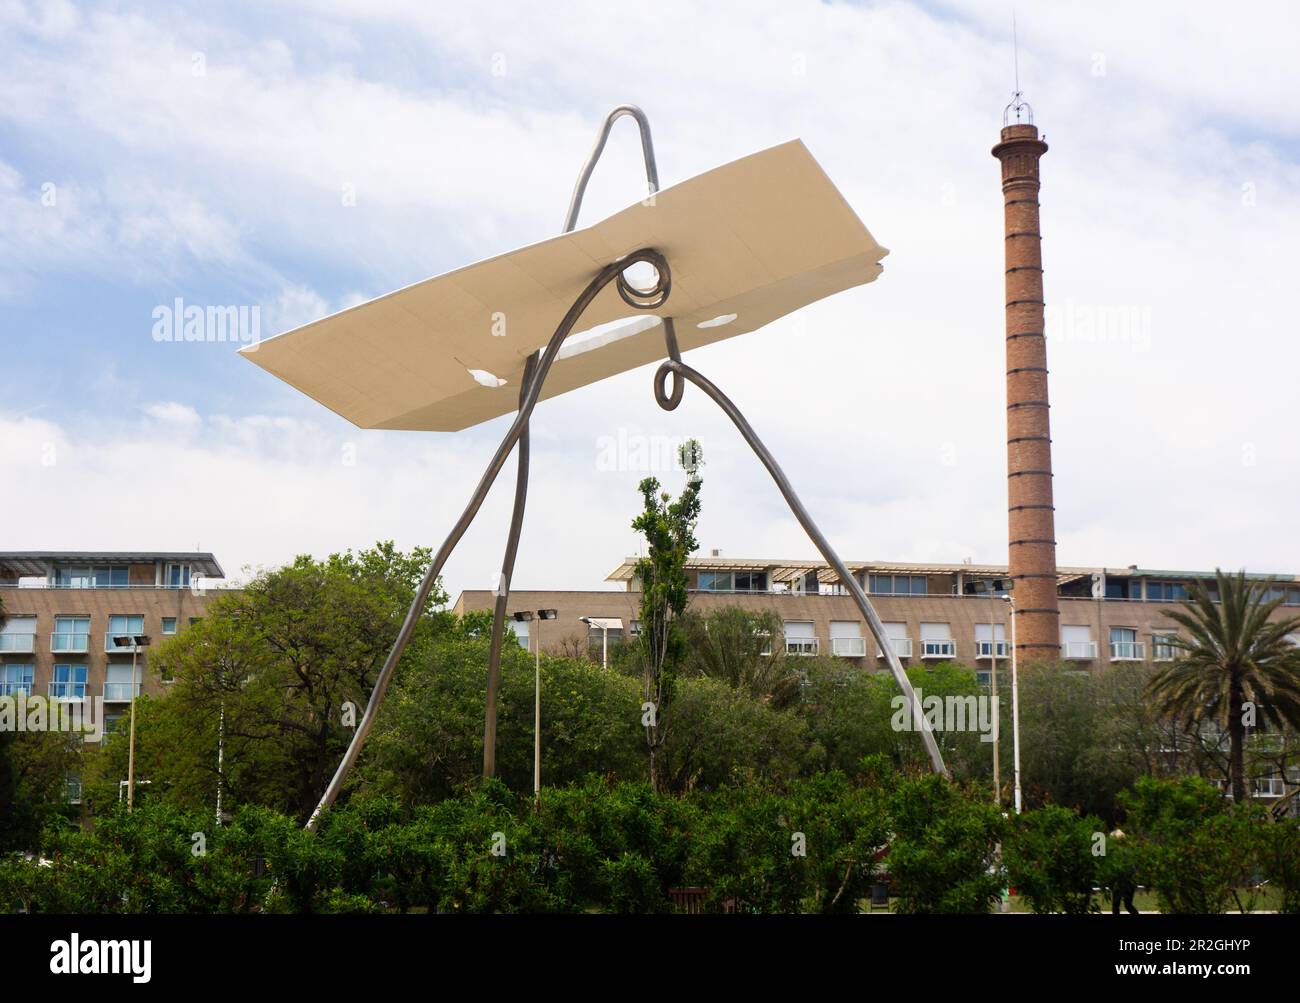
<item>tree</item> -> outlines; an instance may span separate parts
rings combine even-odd
[[[769,612],[752,612],[738,606],[726,606],[701,615],[688,611],[681,621],[688,651],[683,666],[683,675],[700,676],[721,680],[778,710],[788,707],[798,701],[804,678],[799,669],[799,659],[786,656],[784,646],[773,641],[781,636],[782,622],[776,614]]]
[[[1067,808],[1049,805],[1014,818],[1004,849],[1009,884],[1028,899],[1035,913],[1085,914],[1098,911],[1092,891],[1099,872],[1099,858],[1094,852],[1095,840],[1102,823],[1094,816],[1080,817]]]
[[[1270,617],[1283,601],[1281,597],[1269,600],[1263,583],[1247,583],[1244,571],[1232,576],[1216,569],[1217,603],[1203,582],[1193,581],[1181,609],[1165,613],[1182,630],[1171,642],[1181,653],[1170,666],[1153,677],[1148,691],[1161,713],[1194,724],[1207,719],[1228,734],[1230,783],[1233,797],[1239,803],[1247,803],[1244,752],[1246,726],[1259,720],[1277,727],[1300,727],[1300,651],[1287,636],[1300,629],[1300,617],[1272,621]]]
[[[154,669],[175,680],[169,696],[160,702],[156,726],[137,728],[137,758],[155,763],[151,780],[174,800],[194,806],[215,798],[219,730],[224,747],[222,780],[226,805],[256,803],[304,818],[311,813],[344,752],[430,557],[424,548],[404,554],[386,542],[359,553],[334,554],[322,561],[301,555],[288,566],[259,575],[245,589],[216,598],[203,619],[159,647],[151,659]],[[446,602],[444,592],[434,589],[416,636],[418,640],[445,625],[445,615],[434,612],[434,604]],[[414,644],[406,659],[426,649]]]
[[[694,533],[700,510],[702,451],[698,442],[692,439],[680,446],[679,459],[688,476],[686,485],[675,502],[654,477],[643,479],[638,487],[643,499],[644,509],[631,526],[645,536],[648,554],[636,563],[635,574],[641,583],[640,639],[643,685],[643,715],[651,785],[658,789],[657,755],[666,738],[667,712],[672,696],[677,670],[687,648],[678,620],[688,604],[688,580],[685,568],[686,559],[698,548]]]

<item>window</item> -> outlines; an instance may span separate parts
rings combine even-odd
[[[1179,649],[1174,646],[1172,642],[1175,635],[1165,634],[1152,634],[1152,640],[1153,656],[1155,661],[1170,661],[1176,658]]]
[[[905,623],[897,622],[883,622],[885,635],[898,658],[910,658],[912,654],[912,642]],[[877,657],[884,657],[884,653],[877,648]]]
[[[165,570],[163,586],[173,588],[184,588],[190,586],[190,564],[167,564]]]
[[[903,595],[907,594],[920,595],[927,594],[927,578],[923,575],[898,575],[870,574],[868,578],[868,591],[873,594],[888,595]]]
[[[732,572],[700,572],[698,576],[698,588],[703,591],[726,592],[733,591],[734,584]]]
[[[53,585],[63,588],[93,588],[124,587],[129,584],[129,567],[125,564],[111,566],[83,567],[74,566],[55,568]]]
[[[735,572],[734,577],[734,590],[738,592],[767,592],[767,572]]]
[[[56,617],[51,649],[52,652],[88,652],[88,641],[90,622],[90,617]]]
[[[1144,656],[1144,645],[1137,641],[1137,629],[1118,627],[1113,627],[1110,631],[1110,658],[1114,661],[1128,661],[1141,660]]]
[[[50,699],[77,701],[84,699],[87,676],[87,669],[86,665],[56,664],[53,669],[49,692]]]
[[[0,666],[0,697],[7,696],[31,696],[34,672],[34,666],[11,663]]]
[[[1096,645],[1092,638],[1091,628],[1085,625],[1063,625],[1061,629],[1062,649],[1063,657],[1067,659],[1088,660],[1096,657]]]
[[[177,631],[177,618],[173,617],[164,617],[162,620],[162,635],[174,635]]]
[[[629,621],[629,637],[639,637],[640,633],[641,624],[638,619],[633,619]]]
[[[530,621],[515,621],[513,620],[508,622],[508,626],[513,630],[520,646],[525,650],[531,650],[530,643]]]
[[[814,624],[810,621],[785,621],[784,626],[787,653],[797,655],[816,655],[818,651],[818,641],[814,631]]]
[[[1166,602],[1178,602],[1187,598],[1187,591],[1185,585],[1177,582],[1161,581],[1147,581],[1147,599]]]
[[[1002,658],[1008,658],[1010,654],[1009,645],[1005,637],[1006,627],[1002,624],[982,624],[976,623],[976,659],[985,659],[993,657]]]
[[[33,653],[36,625],[36,618],[32,616],[10,616],[0,629],[0,652],[27,653]]]
[[[1300,605],[1300,588],[1294,587],[1288,587],[1285,591],[1285,595],[1284,604],[1292,606]]]
[[[69,773],[65,775],[65,798],[68,803],[79,804],[82,798],[82,782],[80,774]]]
[[[104,715],[103,734],[101,741],[101,745],[108,742],[116,728],[117,722],[121,720],[124,715],[120,713]]]
[[[858,621],[831,621],[829,628],[832,654],[843,657],[863,657],[866,653],[866,645],[862,633],[862,624]]]
[[[134,669],[136,680],[132,681],[133,666],[129,664],[111,664],[107,667],[103,694],[105,702],[123,702],[131,700],[133,695],[138,696],[140,689],[140,669]]]
[[[951,637],[950,625],[946,623],[922,623],[920,627],[921,631],[922,659],[954,658],[956,653],[955,642]]]
[[[118,646],[115,639],[122,636],[133,637],[144,633],[144,617],[140,615],[110,615],[108,624],[109,628],[105,636],[105,651],[109,653],[129,653],[135,648],[134,644]]]
[[[1143,598],[1141,579],[1136,579],[1108,577],[1106,581],[1105,598],[1110,599],[1139,599]],[[1150,583],[1148,583],[1148,593],[1150,590]]]

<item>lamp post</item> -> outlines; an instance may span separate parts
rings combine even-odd
[[[146,635],[114,635],[114,644],[118,647],[130,646],[132,654],[132,669],[129,738],[127,795],[128,811],[133,810],[134,788],[134,774],[137,684],[136,679],[137,653],[150,644],[150,638]]]
[[[578,618],[590,627],[596,627],[602,631],[602,669],[607,669],[608,647],[608,631],[610,628],[610,622],[608,618],[601,618],[586,616]]]
[[[518,622],[530,622],[535,619],[538,623],[536,631],[536,637],[534,646],[535,654],[534,744],[534,791],[535,799],[539,797],[541,784],[541,712],[540,693],[541,689],[540,672],[540,622],[546,620],[554,620],[558,618],[558,609],[540,609],[535,611],[519,611],[512,614],[514,620]]]
[[[1015,814],[1020,814],[1022,807],[1018,694],[1017,656],[1016,643],[1016,614],[1013,595],[1007,594],[1003,598],[1009,604],[1011,611],[1010,619],[1011,627],[1011,662],[1013,745],[1013,793]]]

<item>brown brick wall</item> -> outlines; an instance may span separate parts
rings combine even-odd
[[[131,654],[105,653],[105,635],[109,630],[109,616],[139,615],[144,617],[144,631],[155,646],[163,640],[162,621],[163,617],[176,617],[178,631],[184,630],[192,617],[202,617],[208,604],[221,591],[211,590],[204,596],[194,594],[190,589],[153,588],[154,568],[147,565],[149,587],[99,588],[95,589],[11,588],[0,590],[6,616],[10,618],[35,615],[34,653],[2,653],[0,662],[34,665],[33,695],[48,696],[52,667],[56,663],[84,664],[88,667],[86,693],[88,697],[102,696],[107,664],[130,664]],[[52,653],[50,649],[55,616],[90,616],[89,650],[86,654]],[[137,666],[143,665],[141,676],[143,693],[158,694],[166,691],[166,685],[148,669],[148,651],[137,657]],[[132,581],[138,579],[132,568]]]
[[[1053,657],[1059,638],[1048,382],[1045,342],[1039,203],[1039,160],[1047,148],[1032,125],[1012,125],[1003,129],[1000,143],[992,151],[1001,163],[1005,221],[1005,262],[1008,473],[1008,550],[1010,575],[1016,582],[1017,616],[1017,643],[1024,657]]]
[[[956,641],[956,660],[971,666],[987,666],[988,659],[976,659],[975,624],[1001,623],[1009,641],[1008,603],[983,596],[928,595],[924,596],[873,596],[870,601],[884,623],[904,622],[913,645],[913,658],[903,660],[910,665],[921,664],[920,629],[921,623],[948,623],[950,636]],[[1153,661],[1152,634],[1173,632],[1177,629],[1164,618],[1165,610],[1178,608],[1175,604],[1119,600],[1059,599],[1061,624],[1089,626],[1098,658],[1076,662],[1078,669],[1099,668],[1109,663],[1109,632],[1112,627],[1134,628],[1138,633],[1137,640],[1145,645],[1144,662]],[[619,617],[626,623],[638,615],[639,593],[607,591],[528,591],[511,593],[509,609],[557,608],[558,620],[542,623],[542,649],[549,652],[558,651],[564,638],[580,640],[586,636],[585,626],[578,621],[579,616]],[[691,592],[691,608],[702,613],[728,604],[775,614],[784,621],[812,621],[823,653],[830,654],[829,623],[833,620],[858,621],[864,639],[870,635],[853,600],[849,596],[769,594],[719,594]],[[462,592],[454,607],[456,613],[492,609],[493,593],[489,591]],[[869,657],[845,660],[865,668],[883,670],[885,666],[868,639]],[[1033,657],[1059,658],[1059,634],[1052,639],[1051,648],[1033,652]],[[1288,615],[1285,608],[1274,615],[1279,619]]]

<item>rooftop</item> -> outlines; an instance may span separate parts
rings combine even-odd
[[[192,574],[203,577],[224,578],[225,573],[212,553],[202,552],[101,551],[0,551],[0,572],[21,576],[46,576],[52,565],[84,565],[88,566],[169,563],[185,563],[190,565]]]

